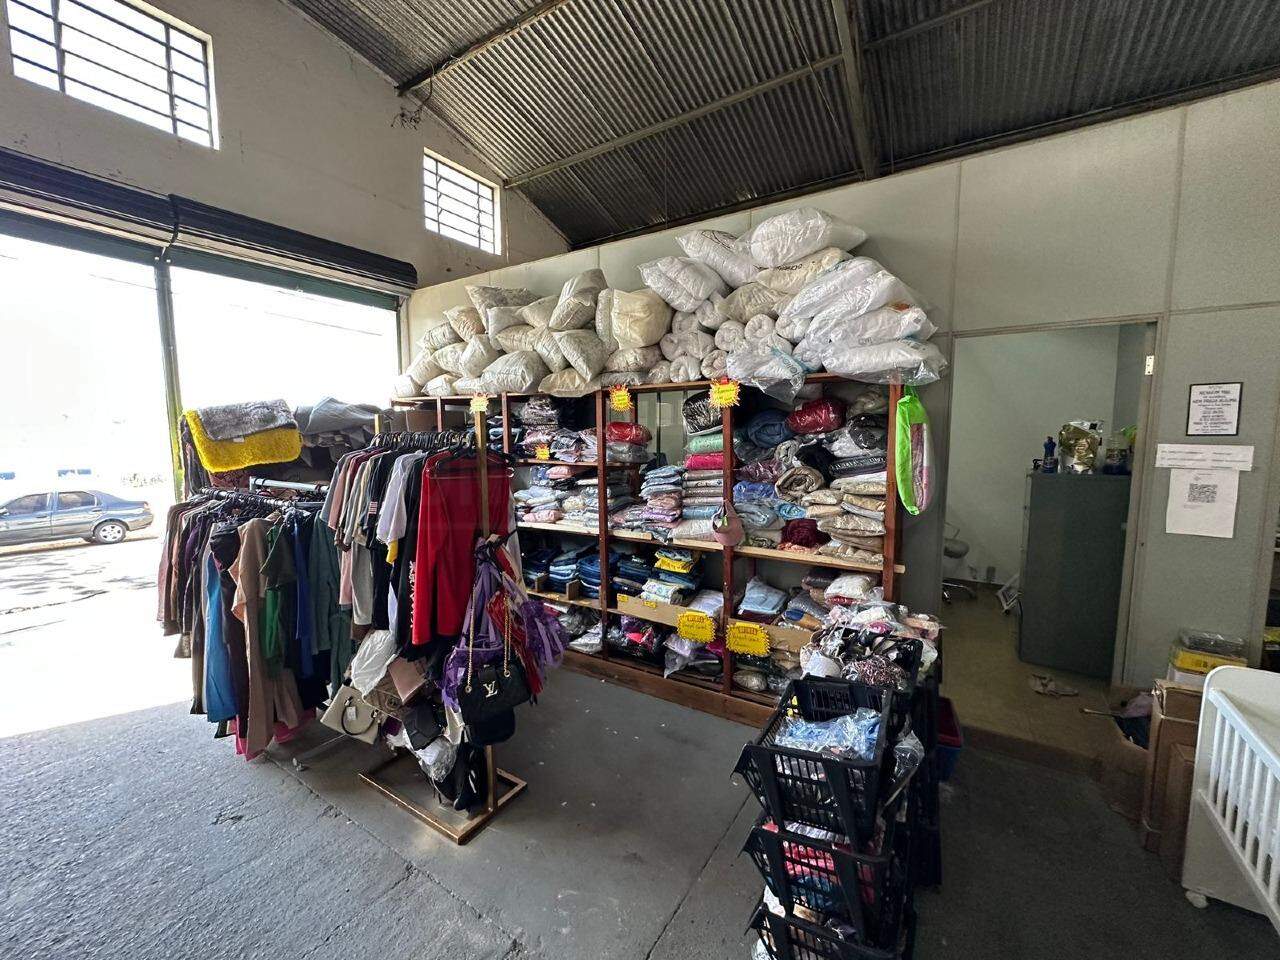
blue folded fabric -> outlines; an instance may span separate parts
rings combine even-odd
[[[695,590],[699,587],[701,581],[699,576],[696,575],[696,571],[692,574],[686,575],[663,570],[658,570],[655,577],[662,582],[673,584],[686,589]]]
[[[793,437],[794,433],[785,424],[788,413],[773,409],[767,409],[755,415],[746,426],[747,436],[756,447],[771,448]]]
[[[732,496],[735,503],[742,501],[753,501],[757,500],[772,501],[778,499],[773,483],[756,481],[739,481],[734,485]]]
[[[696,505],[684,507],[681,514],[683,519],[704,519],[712,517],[721,509],[721,505]]]
[[[747,584],[744,596],[739,606],[739,613],[751,613],[770,616],[777,616],[786,604],[788,597],[787,593],[772,586],[758,577],[753,577]]]
[[[779,499],[773,505],[778,515],[785,520],[800,519],[806,516],[805,509],[798,504]]]

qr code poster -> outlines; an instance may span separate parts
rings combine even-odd
[[[1170,474],[1170,487],[1166,518],[1166,532],[1172,534],[1229,538],[1233,537],[1239,474],[1237,470],[1221,469],[1203,470],[1171,469]]]

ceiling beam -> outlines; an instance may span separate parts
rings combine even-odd
[[[411,92],[467,62],[491,47],[518,33],[538,20],[542,19],[573,0],[544,0],[516,18],[503,24],[465,49],[422,71],[397,86],[397,93],[401,95]]]
[[[861,44],[855,40],[855,32],[860,32],[860,27],[853,19],[850,0],[831,0],[843,65],[842,74],[851,116],[851,132],[856,162],[864,177],[870,179],[877,175],[879,163],[871,134],[870,116],[863,91],[860,52]]]
[[[991,5],[997,0],[973,0],[975,1],[923,20],[901,30],[864,43],[864,50],[874,50],[916,34],[934,29],[944,23],[963,17],[980,9]]]
[[[512,189],[533,180],[613,151],[695,120],[757,96],[775,88],[809,76],[815,72],[842,63],[842,56],[838,54],[822,58],[811,63],[687,112],[533,169],[508,180],[504,185]]]

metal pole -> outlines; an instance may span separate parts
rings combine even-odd
[[[162,353],[161,359],[165,385],[166,416],[168,421],[170,454],[175,497],[180,500],[183,494],[184,474],[181,455],[179,421],[182,410],[171,281],[167,256],[163,253],[155,258],[154,272]]]

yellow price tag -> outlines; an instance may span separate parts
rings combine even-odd
[[[683,638],[695,643],[704,644],[712,642],[715,637],[715,623],[707,614],[697,611],[689,610],[680,614],[677,621],[677,633]]]
[[[657,609],[657,603],[653,601],[645,600],[640,601],[646,608],[651,609]]]
[[[770,637],[761,625],[747,622],[732,622],[728,628],[726,636],[726,648],[734,653],[751,656],[767,656],[770,651]]]
[[[542,461],[550,461],[550,452],[548,444],[537,444],[535,447],[535,459]]]
[[[714,381],[710,386],[710,405],[717,408],[737,406],[739,402],[740,384],[733,380]]]
[[[470,412],[475,413],[484,414],[488,414],[489,398],[486,396],[473,396],[470,401]]]
[[[630,392],[624,385],[610,388],[609,396],[610,406],[612,411],[622,413],[630,411],[633,407],[633,400]]]

